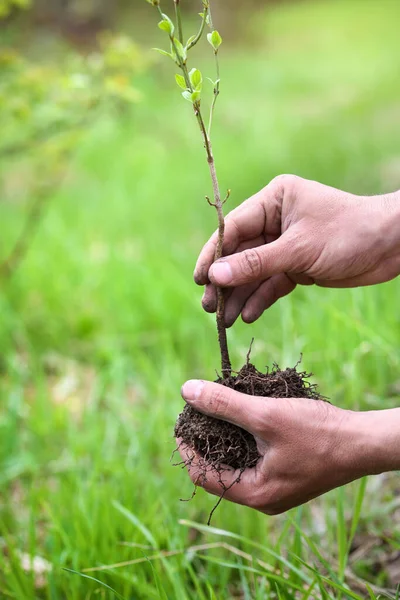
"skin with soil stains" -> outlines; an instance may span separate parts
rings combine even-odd
[[[202,460],[198,480],[200,485],[204,483],[210,470],[218,474],[221,487],[221,496],[216,507],[224,496],[228,489],[224,484],[221,477],[222,473],[229,468],[238,469],[240,473],[234,483],[238,483],[244,470],[255,467],[260,457],[255,439],[252,434],[233,424],[200,413],[187,404],[175,424],[175,437],[181,439],[180,443],[193,449]],[[308,381],[311,374],[297,371],[297,365],[293,368],[282,370],[276,365],[265,373],[260,372],[248,361],[238,373],[227,378],[220,378],[215,382],[239,392],[254,396],[281,398],[306,398],[318,400],[327,400],[317,391],[317,386]],[[182,464],[188,467],[193,459],[189,459]]]

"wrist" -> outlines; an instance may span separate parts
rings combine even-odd
[[[378,229],[378,238],[377,243],[380,244],[384,243],[386,256],[393,256],[396,252],[400,252],[400,191],[389,194],[380,196],[379,197],[381,201],[379,209],[381,217],[377,221],[380,225]]]
[[[400,409],[376,410],[375,411],[357,412],[348,411],[349,414],[344,432],[346,440],[344,451],[344,458],[348,470],[356,478],[400,469]]]

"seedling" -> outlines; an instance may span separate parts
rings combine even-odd
[[[181,0],[174,0],[175,10],[175,23],[162,11],[159,0],[146,0],[156,8],[161,19],[157,26],[168,36],[170,50],[155,49],[160,53],[174,61],[180,72],[175,75],[175,79],[184,99],[192,104],[195,117],[198,123],[205,150],[212,184],[213,200],[206,197],[209,204],[216,209],[218,220],[218,241],[214,257],[217,261],[222,255],[224,236],[224,213],[223,208],[230,195],[229,189],[223,200],[221,196],[212,147],[211,135],[214,112],[220,89],[219,50],[222,43],[222,39],[218,31],[214,29],[211,15],[210,0],[202,0],[201,22],[197,34],[193,35],[185,42],[181,15]],[[207,40],[214,54],[216,69],[216,79],[211,81],[213,88],[213,94],[207,125],[203,114],[202,101],[205,92],[203,86],[203,76],[200,70],[195,67],[190,68],[189,64],[190,52],[201,40],[208,28]],[[221,356],[221,368],[223,378],[228,378],[231,374],[231,367],[224,316],[225,308],[224,294],[222,288],[217,288],[217,302],[216,319],[219,345]]]
[[[199,126],[209,168],[213,192],[213,199],[206,197],[209,204],[216,209],[218,220],[218,237],[214,260],[222,258],[225,225],[224,216],[224,205],[229,198],[230,190],[222,200],[219,186],[212,147],[211,134],[216,103],[220,93],[220,83],[219,52],[222,42],[221,34],[213,27],[210,0],[202,0],[201,20],[198,32],[185,41],[181,12],[181,0],[173,0],[175,8],[175,17],[173,21],[161,8],[160,0],[147,0],[158,12],[160,19],[158,26],[167,36],[170,50],[155,49],[174,62],[180,71],[174,77],[184,99],[192,104],[194,115]],[[212,471],[218,475],[221,488],[221,497],[209,516],[209,523],[215,509],[228,490],[222,480],[222,473],[228,468],[235,469],[237,476],[231,485],[239,483],[244,470],[255,466],[260,457],[254,437],[246,431],[232,424],[203,415],[187,405],[179,416],[175,428],[175,435],[185,447],[191,449],[189,458],[180,464],[190,467],[195,460],[198,467],[197,480],[199,484],[205,481],[208,473]],[[315,386],[307,381],[308,374],[292,368],[281,371],[276,364],[271,371],[262,374],[250,362],[250,350],[245,364],[239,372],[232,372],[224,316],[225,309],[224,290],[217,287],[217,299],[216,320],[221,360],[221,375],[216,382],[243,393],[255,396],[321,398]],[[199,69],[189,66],[190,53],[194,46],[200,42],[208,29],[207,40],[214,54],[216,69],[216,79],[211,81],[213,88],[207,125],[204,117],[203,104],[203,75]]]

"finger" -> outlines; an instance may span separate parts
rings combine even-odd
[[[275,241],[257,248],[252,248],[222,259],[212,264],[209,273],[209,279],[215,285],[222,287],[232,287],[263,280],[275,275],[287,272],[300,272],[306,268],[303,264],[305,259],[310,253],[301,237],[299,229],[294,226],[291,231],[284,234]]]
[[[205,291],[202,298],[202,303],[203,309],[207,312],[211,313],[215,313],[217,308],[217,292],[215,287],[211,284],[207,284],[205,287]],[[229,289],[223,290],[225,302],[227,302],[232,294],[234,290],[233,288]]]
[[[224,290],[225,300],[225,316],[226,326],[229,327],[233,324],[240,313],[247,299],[256,288],[258,284],[255,286],[244,286],[236,296],[236,301],[232,304],[230,301],[230,296],[235,294],[237,290],[228,289]],[[216,312],[217,304],[217,295],[215,286],[211,284],[206,284],[204,293],[202,299],[202,303],[203,309],[207,312],[212,313]],[[237,251],[240,252],[249,248],[263,245],[266,242],[264,236],[260,236],[253,240],[244,242],[238,245]]]
[[[225,219],[225,225],[223,255],[229,255],[235,252],[241,241],[249,239],[253,239],[260,235],[265,230],[265,213],[262,201],[261,191],[246,201],[227,215]],[[197,261],[194,273],[195,282],[199,285],[204,285],[209,282],[208,273],[210,267],[214,260],[215,252],[218,239],[218,231],[216,231],[205,245],[202,250]]]
[[[226,467],[221,473],[216,472],[206,461],[190,447],[182,443],[181,439],[176,439],[177,447],[183,462],[186,466],[190,477],[194,485],[202,487],[207,492],[216,496],[220,496],[224,493],[224,499],[244,505],[250,505],[252,492],[258,489],[258,481],[257,483],[258,467],[248,469],[243,472]]]
[[[246,303],[253,293],[255,293],[259,286],[258,282],[251,284],[247,284],[234,288],[230,297],[225,304],[225,326],[230,327],[234,324],[236,320],[241,313]]]
[[[213,314],[216,310],[217,304],[217,295],[215,286],[211,284],[206,284],[204,293],[202,299],[202,306],[205,311]]]
[[[200,412],[213,417],[227,421],[245,429],[254,435],[258,435],[260,431],[265,431],[265,427],[268,426],[268,409],[266,399],[237,392],[223,385],[201,380],[189,380],[183,386],[181,392],[182,396],[188,404]]]
[[[226,327],[231,327],[234,323],[241,312],[247,300],[260,284],[258,282],[254,284],[248,284],[235,288],[229,288],[225,290],[226,295],[225,300],[225,323]],[[264,244],[265,240],[264,236],[260,236],[253,240],[244,242],[240,244],[237,250],[239,253],[252,247],[258,247]],[[231,295],[226,293],[231,290]]]
[[[225,222],[225,231],[223,253],[226,256],[234,252],[241,241],[252,239],[264,233],[267,242],[277,239],[281,233],[281,215],[284,198],[294,197],[299,189],[307,181],[292,175],[280,175],[272,180],[267,186],[227,215]],[[216,246],[219,232],[215,232],[203,249],[197,262],[194,275],[195,281],[200,285],[205,285],[209,280],[209,270],[214,260]]]
[[[280,274],[272,277],[260,285],[247,301],[242,311],[242,320],[247,323],[252,323],[258,319],[266,309],[270,308],[277,300],[289,294],[295,289],[296,285],[286,274]]]

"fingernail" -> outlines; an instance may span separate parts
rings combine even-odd
[[[197,400],[199,397],[204,387],[205,382],[201,380],[189,380],[182,386],[181,393],[182,397],[188,402]]]
[[[233,275],[231,267],[229,263],[225,261],[216,262],[216,263],[211,266],[210,273],[211,277],[215,280],[215,282],[222,286],[228,285],[232,281]]]

